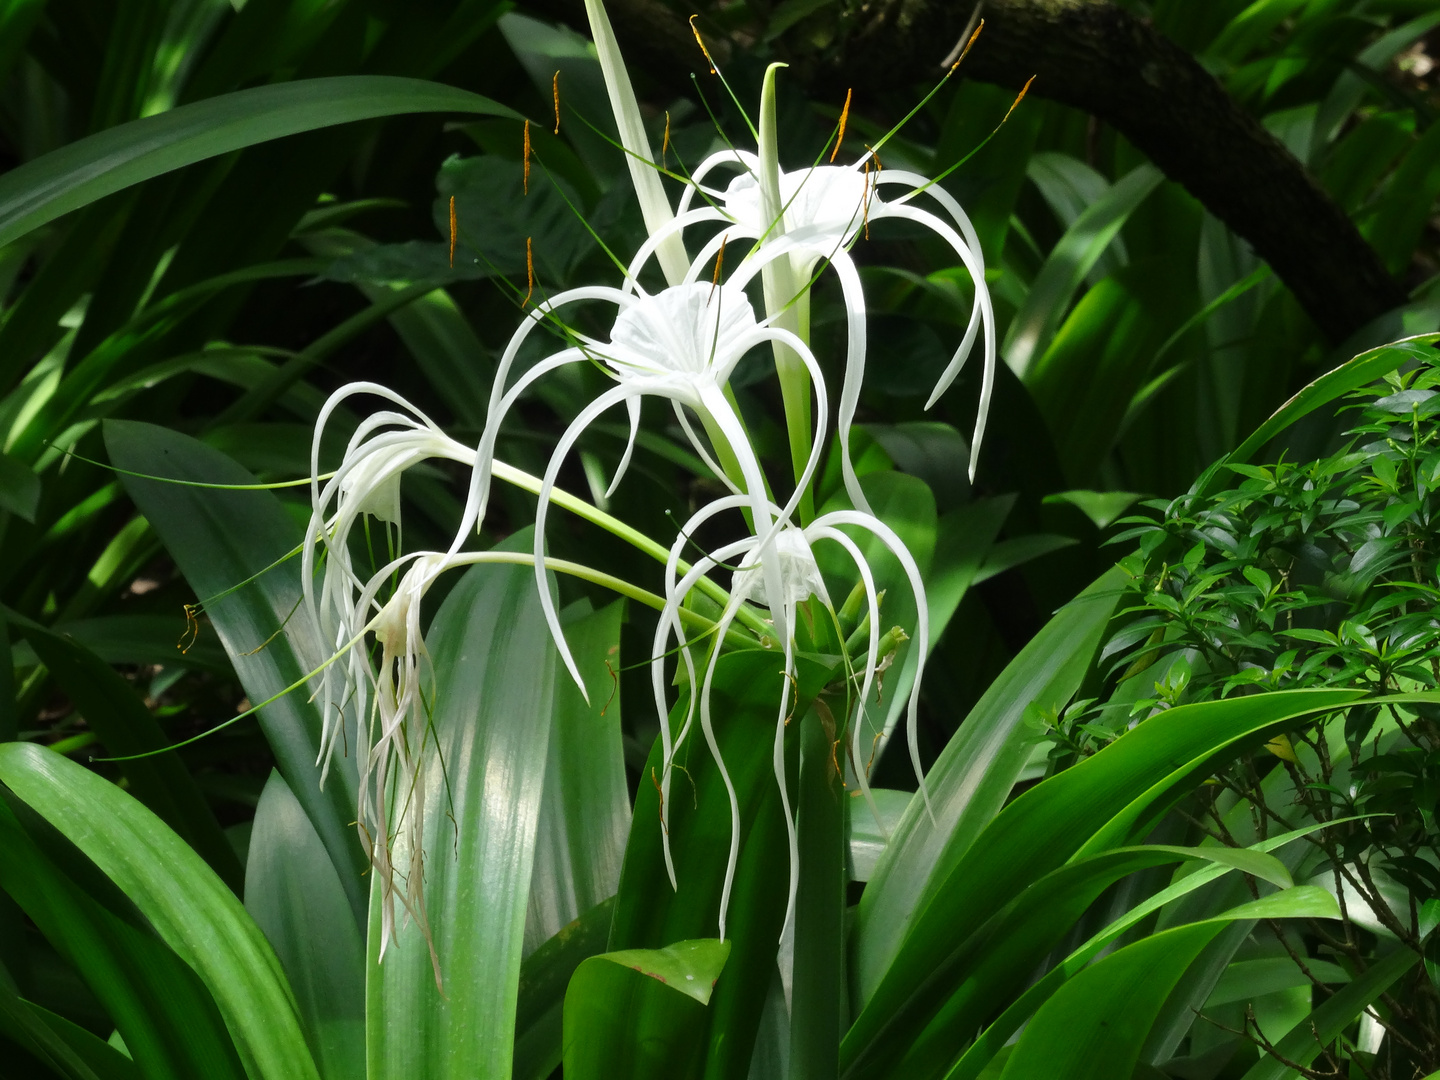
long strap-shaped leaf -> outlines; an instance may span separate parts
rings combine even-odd
[[[224,1080],[243,1080],[243,1068],[213,999],[192,971],[148,929],[131,923],[133,912],[118,913],[80,887],[30,835],[6,802],[0,799],[0,886],[34,922],[49,943],[75,968],[110,1016],[145,1080],[188,1080],[195,1076]]]
[[[422,80],[376,75],[355,75],[293,81],[245,89],[110,128],[55,150],[0,177],[0,247],[64,214],[142,181],[231,151],[294,134],[345,123],[395,115],[428,112],[458,112],[508,116],[517,115],[491,99],[464,90]]]
[[[1339,918],[1339,908],[1332,895],[1317,887],[1301,885],[1244,905],[1217,918],[1161,932],[1117,952],[1079,974],[1039,1010],[1018,1043],[1001,1076],[1003,1080],[1037,1080],[1063,1077],[1067,1080],[1101,1080],[1132,1075],[1151,1027],[1168,995],[1203,948],[1228,922],[1261,918]]]
[[[301,1028],[293,995],[272,949],[232,892],[184,841],[143,805],[105,779],[62,756],[33,744],[0,745],[0,779],[87,855],[131,899],[167,944],[193,968],[211,991],[253,1080],[319,1080]]]
[[[427,944],[415,922],[404,927],[379,963],[379,885],[373,885],[366,1012],[369,1080],[439,1080],[510,1076],[515,1030],[517,989],[536,834],[545,777],[556,656],[541,612],[530,568],[482,566],[467,571],[438,610],[426,640],[436,681],[426,744],[428,788],[408,796],[425,819],[425,892],[430,930],[445,992],[438,990]],[[529,549],[528,531],[511,538],[505,546]]]
[[[912,801],[895,830],[861,899],[853,942],[852,977],[857,1006],[867,1001],[894,958],[915,915],[923,908],[976,838],[1003,807],[1030,753],[1032,736],[1023,721],[1028,706],[1062,709],[1078,688],[1118,599],[1124,575],[1112,569],[1059,611],[1007,667],[970,712],[927,776],[934,819],[920,801]]]
[[[129,494],[160,537],[204,607],[251,701],[266,701],[327,659],[329,652],[314,623],[300,605],[299,559],[275,563],[299,544],[304,532],[271,492],[247,490],[219,491],[141,478],[154,475],[210,484],[254,485],[256,478],[220,452],[184,435],[161,427],[132,421],[106,421],[103,432],[112,463],[131,472],[122,478]],[[260,709],[259,722],[292,793],[300,801],[333,862],[360,928],[365,921],[365,858],[353,826],[357,804],[354,756],[336,756],[322,791],[318,764],[321,724],[318,706],[297,690]],[[177,634],[184,625],[177,612]]]

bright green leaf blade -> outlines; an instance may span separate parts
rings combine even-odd
[[[1069,1080],[1107,1080],[1132,1074],[1158,1012],[1174,986],[1207,943],[1230,921],[1260,918],[1339,918],[1339,910],[1334,898],[1318,887],[1303,886],[1281,892],[1232,910],[1220,918],[1164,931],[1117,952],[1076,976],[1039,1010],[1007,1061],[1001,1080],[1048,1080],[1062,1076]]]
[[[515,1080],[546,1080],[561,1063],[563,1046],[563,1007],[567,987],[573,974],[583,961],[604,951],[614,911],[614,900],[612,896],[588,911],[525,958],[521,965],[516,1012],[515,1054],[512,1074]]]
[[[703,1060],[706,1006],[731,950],[731,943],[709,939],[682,941],[662,949],[617,951],[592,958],[580,965],[565,995],[564,1074],[577,1080],[623,1076],[630,1080],[654,1080],[688,1074]]]
[[[437,989],[427,943],[414,921],[403,927],[379,964],[380,886],[373,885],[366,1016],[370,1080],[410,1080],[415,1077],[486,1077],[510,1074],[526,908],[550,731],[556,657],[536,594],[533,571],[525,567],[476,566],[459,580],[436,614],[426,639],[437,680],[429,751],[443,756],[444,772],[432,761],[430,788],[413,796],[424,801],[428,856],[425,866],[428,919],[446,996]],[[529,551],[528,533],[520,533],[505,543]]]
[[[37,626],[26,626],[23,633],[51,675],[113,756],[161,751],[169,743],[155,719],[126,680],[101,659],[74,642]],[[233,891],[239,892],[243,875],[234,851],[191,774],[174,751],[120,763],[132,793],[200,854]]]
[[[1109,247],[1130,215],[1164,179],[1158,168],[1142,164],[1117,181],[1104,196],[1087,207],[1059,241],[1042,266],[1010,328],[1002,350],[1007,363],[1023,380],[1033,359],[1042,354],[1082,281]]]
[[[913,987],[909,998],[895,1010],[882,1036],[853,1070],[857,1075],[940,1076],[965,1046],[969,1036],[994,1010],[996,1002],[1009,1001],[1104,891],[1122,878],[1142,870],[1180,860],[1208,860],[1227,867],[1244,867],[1289,885],[1289,875],[1278,861],[1265,853],[1212,846],[1194,848],[1150,845],[1109,851],[1065,865],[1034,882],[998,914],[981,925]]]
[[[0,1035],[49,1067],[55,1074],[68,1080],[140,1080],[134,1064],[90,1033],[21,998],[4,978],[0,978]],[[80,1035],[89,1041],[84,1054],[76,1045]],[[102,1056],[106,1050],[112,1056],[108,1060]],[[61,1024],[68,1030],[63,1035],[59,1028]]]
[[[33,524],[41,493],[41,481],[32,469],[22,461],[5,454],[0,454],[0,509],[15,515],[25,521]]]
[[[1007,1041],[1062,984],[1084,969],[1103,948],[1152,913],[1214,881],[1234,867],[1215,859],[1211,865],[1197,870],[1141,902],[1092,937],[1017,997],[996,1020],[985,1029],[946,1076],[946,1080],[973,1080],[989,1067],[992,1059],[1000,1060],[1000,1053]],[[1319,824],[1273,837],[1253,847],[1252,851],[1269,853],[1326,826]]]
[[[925,778],[936,818],[933,824],[919,800],[911,804],[895,830],[860,901],[852,949],[852,1000],[859,1006],[869,998],[899,948],[912,918],[928,901],[948,873],[1003,806],[1029,755],[1032,732],[1024,722],[1027,708],[1059,709],[1069,702],[1085,674],[1119,596],[1125,575],[1112,569],[1058,613],[1016,657],[973,708]]]
[[[619,646],[623,603],[617,602],[566,623],[565,636],[585,680],[589,704],[563,668],[556,671],[553,723],[538,827],[526,923],[526,948],[529,952],[618,890],[625,843],[630,827],[630,805],[624,767],[619,682],[611,673],[619,669]]]
[[[1380,959],[1317,1007],[1310,1016],[1310,1023],[1300,1025],[1279,1041],[1276,1051],[1286,1059],[1305,1066],[1313,1061],[1322,1047],[1338,1037],[1342,1031],[1357,1019],[1368,1005],[1397,982],[1420,961],[1419,955],[1402,946]],[[1274,1058],[1265,1056],[1245,1074],[1243,1080],[1286,1080],[1295,1075],[1293,1070]]]
[[[601,954],[594,961],[606,961],[637,970],[704,1005],[708,1005],[715,985],[730,954],[732,943],[711,939],[698,939],[678,942],[672,945],[652,950],[622,950]]]
[[[258,578],[205,608],[251,701],[264,701],[301,679],[326,659],[330,653],[303,609],[297,609],[300,593],[298,558],[268,568],[299,545],[303,532],[274,495],[264,491],[217,491],[126,476],[124,485],[202,601],[222,593],[259,574]],[[288,694],[259,711],[259,720],[283,776],[310,818],[340,876],[358,926],[364,924],[366,860],[353,827],[357,803],[354,757],[335,757],[323,791],[318,766],[321,718],[303,690]],[[254,484],[256,479],[224,455],[182,434],[131,421],[106,421],[104,433],[112,464],[135,473],[211,483]],[[177,612],[176,630],[184,630]]]
[[[1092,757],[1034,787],[1004,808],[944,876],[938,876],[929,902],[918,912],[893,962],[882,970],[881,982],[846,1036],[842,1064],[867,1061],[872,1069],[884,1060],[883,1039],[899,1037],[889,1031],[894,1018],[928,977],[985,921],[1033,882],[1078,855],[1093,854],[1130,843],[1214,768],[1215,761],[1302,719],[1342,708],[1362,695],[1358,690],[1287,691],[1181,706],[1146,721]]]
[[[1440,333],[1418,335],[1364,352],[1305,386],[1282,406],[1224,460],[1230,462],[1247,462],[1274,437],[1306,415],[1352,391],[1368,384],[1411,361],[1433,359],[1434,350],[1426,347],[1440,340]],[[1227,474],[1218,465],[1207,471],[1195,487],[1204,492],[1206,480],[1218,481]]]
[[[193,971],[147,929],[141,929],[85,892],[37,846],[9,806],[0,801],[0,884],[64,958],[68,958],[115,1023],[148,1080],[190,1080],[197,1075],[224,1080],[240,1080],[245,1074],[215,1003]]]
[[[478,94],[426,81],[383,75],[353,75],[275,83],[237,91],[114,127],[72,143],[0,176],[0,247],[58,217],[132,185],[173,170],[254,144],[338,124],[409,113],[440,112],[517,116],[510,110]]]
[[[167,944],[195,970],[213,994],[251,1074],[259,1080],[315,1080],[318,1076],[297,1017],[294,1000],[274,952],[235,896],[198,856],[145,807],[108,781],[61,756],[29,743],[0,746],[0,780],[80,848],[139,908]]]
[[[365,947],[334,868],[304,809],[277,772],[272,771],[257,808],[249,844],[244,896],[246,908],[274,948],[292,988],[323,1080],[363,1080],[365,1075],[364,1018]]]

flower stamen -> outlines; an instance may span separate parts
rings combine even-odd
[[[835,144],[829,160],[833,164],[841,148],[845,134],[849,111],[852,98],[853,88],[847,88],[847,93],[839,121]]]
[[[553,102],[555,119],[554,134],[558,135],[560,128],[560,100],[558,88],[558,78],[560,73],[557,69],[552,79],[552,86]]]
[[[523,194],[528,195],[528,183],[530,175],[531,147],[530,123],[527,118],[524,122],[522,159],[523,163],[522,186]]]
[[[522,304],[522,310],[527,306],[534,292],[535,278],[533,262],[533,254],[532,237],[526,237],[527,292]]]
[[[695,38],[710,68],[711,74],[718,74],[715,64],[695,24],[695,20],[700,16],[694,13],[688,20]]]
[[[457,235],[457,225],[456,202],[455,196],[451,195],[449,199],[449,265],[453,270]]]

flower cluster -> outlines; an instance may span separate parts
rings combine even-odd
[[[547,581],[545,526],[549,504],[566,496],[555,486],[562,466],[581,433],[603,413],[624,405],[631,433],[610,488],[620,484],[633,453],[644,397],[667,399],[690,446],[730,491],[689,518],[668,549],[651,668],[663,750],[662,828],[676,753],[698,722],[731,796],[732,836],[719,925],[720,936],[739,846],[738,807],[711,725],[710,690],[721,646],[738,617],[767,621],[786,676],[776,712],[775,773],[790,830],[792,917],[797,844],[785,781],[783,746],[795,670],[797,610],[812,598],[839,624],[813,548],[833,544],[853,562],[869,630],[863,670],[846,669],[853,686],[852,760],[858,762],[881,659],[880,593],[854,533],[867,531],[897,558],[914,593],[916,678],[907,706],[912,759],[920,776],[914,736],[919,678],[929,644],[925,593],[917,566],[898,536],[871,511],[852,464],[848,445],[865,366],[865,302],[851,250],[878,218],[898,218],[927,227],[948,244],[975,282],[971,320],[930,401],[950,386],[978,339],[983,340],[984,373],[970,471],[982,439],[995,362],[995,326],[976,232],[952,196],[917,174],[882,168],[873,150],[852,166],[822,165],[782,172],[775,140],[775,65],[765,75],[756,152],[728,149],[705,160],[690,175],[675,209],[664,191],[608,21],[597,0],[586,0],[599,55],[649,234],[617,285],[570,289],[529,308],[502,355],[478,446],[461,445],[399,396],[376,384],[355,383],[332,396],[316,427],[311,527],[325,561],[318,585],[314,547],[305,553],[306,602],[344,662],[327,670],[320,690],[328,723],[321,756],[333,754],[346,707],[362,718],[359,827],[384,890],[382,908],[387,940],[394,933],[397,902],[424,927],[421,842],[428,673],[419,602],[439,574],[484,557],[461,550],[484,521],[494,479],[523,483],[539,495],[533,555],[539,598],[561,658],[584,693]],[[599,367],[613,384],[581,410],[558,440],[542,478],[527,477],[495,458],[500,429],[517,400],[546,375],[578,362]],[[807,499],[828,436],[830,407],[823,374],[807,340],[809,285],[829,269],[837,275],[846,310],[848,338],[836,422],[844,485],[853,508],[814,516]],[[399,476],[404,470],[433,457],[468,466],[470,483],[462,521],[448,550],[400,554]],[[794,487],[787,499],[778,501],[726,386],[739,364],[763,362],[754,353],[772,349],[788,407]],[[340,469],[322,485],[318,477],[320,436],[338,404],[359,393],[379,396],[388,406],[367,418],[349,441]],[[393,545],[390,561],[368,576],[358,574],[350,556],[351,533],[360,522],[379,522]],[[722,514],[743,520],[744,538],[701,553],[689,566],[680,557],[697,533]],[[569,309],[580,304],[607,304],[616,312],[607,336],[586,335],[565,320]],[[691,689],[679,731],[670,730],[666,657],[674,655]],[[684,602],[700,587],[721,598],[719,617],[700,635]],[[559,347],[515,376],[521,351],[538,329],[552,333]],[[412,854],[403,869],[390,861],[395,842]],[[731,568],[728,596],[710,575]],[[722,168],[736,173],[723,188],[709,183]],[[667,285],[650,292],[654,263]],[[921,195],[934,201],[940,214],[914,204]],[[881,199],[880,188],[903,188],[894,199]]]

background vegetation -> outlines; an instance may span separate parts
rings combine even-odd
[[[575,211],[616,251],[644,237],[578,6],[451,0],[15,0],[0,7],[0,597],[9,627],[0,664],[0,774],[0,1035],[9,1059],[41,1076],[302,1075],[300,1055],[327,1078],[366,1075],[544,1075],[565,1074],[912,1076],[1421,1076],[1439,1068],[1435,706],[1343,705],[1436,685],[1433,339],[1366,351],[1440,326],[1440,15],[1429,0],[1006,0],[988,3],[973,56],[888,145],[884,162],[934,175],[975,151],[944,183],[970,211],[985,248],[1005,356],[976,482],[964,478],[978,375],[922,410],[971,309],[968,279],[936,242],[883,222],[855,249],[870,306],[870,368],[854,448],[878,507],[922,560],[938,637],[924,683],[920,745],[938,818],[916,804],[903,736],[876,763],[884,823],[832,813],[845,848],[818,847],[789,989],[774,976],[775,882],[738,897],[731,955],[670,958],[682,974],[724,963],[710,1001],[674,1000],[584,957],[714,936],[714,867],[682,864],[695,892],[663,887],[644,673],[588,669],[594,711],[560,681],[497,693],[492,673],[526,662],[524,578],[462,578],[433,596],[435,656],[489,655],[451,689],[453,738],[469,728],[465,694],[487,690],[474,755],[520,753],[520,717],[553,719],[523,772],[538,823],[530,876],[506,893],[470,844],[431,892],[440,911],[474,918],[447,953],[454,986],[494,985],[481,1040],[456,1057],[464,995],[437,1006],[425,957],[367,977],[366,890],[346,779],[317,786],[314,707],[297,694],[182,750],[124,765],[90,759],[156,749],[207,730],[295,680],[324,650],[285,618],[297,580],[285,568],[218,599],[299,541],[306,492],[217,492],[147,481],[146,474],[236,484],[307,476],[311,424],[331,388],[362,377],[393,385],[465,442],[479,438],[497,353],[515,326],[530,237],[541,291],[605,277],[611,263]],[[971,11],[789,0],[706,6],[697,24],[737,88],[782,58],[782,141],[798,165],[815,158],[852,86],[851,158],[928,93]],[[741,125],[675,10],[658,0],[611,9],[658,143],[689,165]],[[718,489],[655,412],[627,485],[603,499],[626,432],[592,427],[565,485],[656,537]],[[729,748],[750,795],[743,873],[758,882],[787,857],[752,720],[767,709],[736,690]],[[594,388],[583,375],[536,392],[504,435],[503,456],[534,472]],[[568,633],[637,663],[654,633],[645,613],[567,585]],[[406,543],[439,543],[458,517],[455,477],[436,467],[406,479]],[[649,571],[627,547],[557,516],[551,550],[636,579]],[[723,816],[718,779],[695,768],[693,801],[671,830],[703,850]],[[778,396],[758,380],[735,393],[766,456],[785,458]],[[814,315],[816,354],[834,365],[844,311],[822,281]],[[533,499],[510,491],[490,519],[485,543],[503,541],[533,516]],[[512,637],[473,636],[472,606],[509,614]],[[1145,92],[1176,104],[1160,135],[1135,113]],[[812,711],[794,735],[797,772],[822,738]],[[1267,422],[1299,389],[1359,353],[1351,368]],[[535,120],[530,194],[524,194],[520,116]],[[478,778],[453,792],[457,821],[483,802]],[[137,799],[168,825],[163,844],[129,808]],[[759,679],[744,654],[726,660],[734,687]],[[1225,109],[1179,108],[1212,82]],[[454,269],[447,255],[450,196],[460,225]],[[86,826],[114,821],[140,849]],[[817,501],[840,489],[833,464]]]

